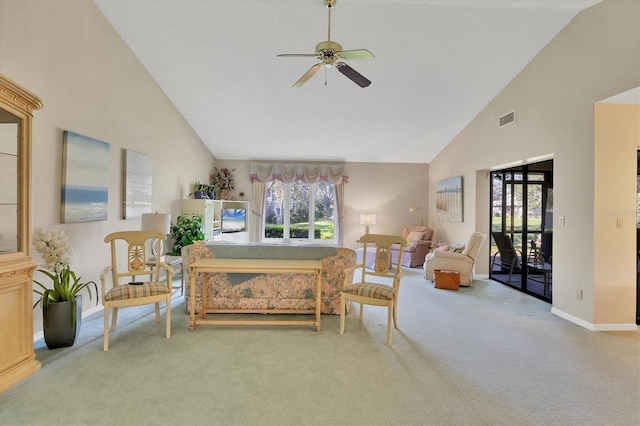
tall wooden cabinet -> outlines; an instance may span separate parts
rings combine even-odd
[[[32,282],[36,262],[30,258],[31,248],[30,227],[31,151],[31,129],[33,112],[43,106],[39,98],[0,74],[0,275],[0,393],[40,370],[40,364],[35,358],[33,339]]]

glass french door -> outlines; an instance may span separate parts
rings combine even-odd
[[[553,163],[552,160],[544,162],[527,165],[491,172],[492,189],[490,266],[490,278],[544,300],[551,301],[552,289],[552,241],[553,191],[552,187]],[[510,240],[518,258],[514,261],[502,262],[508,258],[509,248],[500,251],[493,233],[505,234]]]

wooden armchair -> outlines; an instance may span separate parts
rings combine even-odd
[[[363,259],[367,259],[367,252],[375,253],[375,261],[372,269],[366,268],[366,261],[345,270],[345,281],[343,290],[341,294],[340,321],[340,335],[344,334],[346,307],[347,301],[352,301],[360,304],[359,320],[362,321],[364,304],[379,306],[384,306],[388,307],[387,330],[387,346],[391,346],[391,321],[398,330],[397,309],[397,302],[401,279],[403,275],[402,268],[399,264],[392,268],[391,257],[391,247],[396,244],[400,258],[407,244],[406,240],[400,236],[373,234],[365,234],[359,240],[363,245],[364,254]],[[360,269],[360,282],[352,283],[352,272]]]
[[[166,338],[170,338],[172,280],[173,270],[166,264],[161,262],[159,257],[149,261],[146,254],[146,245],[148,241],[156,244],[157,252],[161,252],[161,241],[166,240],[166,235],[160,232],[152,231],[123,231],[112,233],[106,236],[104,241],[111,245],[111,265],[104,270],[100,276],[102,295],[102,300],[104,307],[104,331],[103,350],[108,352],[109,340],[109,332],[116,329],[118,308],[148,304],[155,304],[156,323],[160,323],[160,302],[165,300],[166,310]],[[165,268],[167,275],[167,283],[159,282],[160,268]],[[107,277],[110,273],[112,277],[112,283],[111,288],[107,289]],[[109,309],[113,309],[111,329],[109,329]]]

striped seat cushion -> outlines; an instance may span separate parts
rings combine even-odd
[[[122,300],[144,297],[159,295],[170,293],[170,289],[167,285],[153,282],[146,282],[141,285],[135,285],[123,284],[108,291],[104,298],[105,301]]]
[[[382,284],[368,283],[362,283],[358,284],[348,285],[343,291],[348,294],[350,294],[384,300],[393,300],[395,292],[393,288],[387,285]]]

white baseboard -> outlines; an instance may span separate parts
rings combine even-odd
[[[94,307],[85,311],[83,311],[82,316],[83,319],[95,313],[103,310],[104,309],[103,305],[97,305],[99,306],[94,306]],[[33,341],[36,342],[36,341],[44,338],[44,334],[43,331],[41,331],[33,334]]]
[[[638,331],[638,327],[635,323],[609,324],[593,324],[588,322],[569,314],[562,311],[556,308],[552,308],[551,313],[555,315],[591,331]]]

